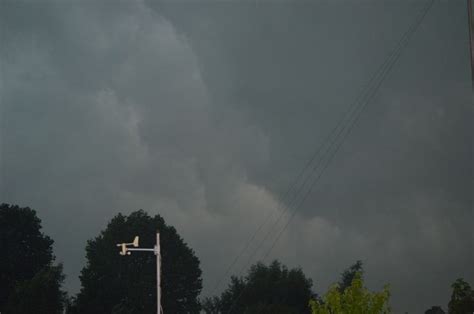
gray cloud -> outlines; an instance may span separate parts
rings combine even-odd
[[[2,119],[0,200],[37,208],[47,231],[55,239],[58,259],[65,262],[69,290],[78,290],[77,275],[84,262],[84,242],[98,233],[115,213],[143,208],[162,215],[173,224],[201,257],[206,294],[256,227],[270,215],[274,221],[282,210],[277,200],[362,87],[397,42],[421,6],[421,1],[372,3],[286,2],[274,3],[158,2],[39,2],[1,2]],[[451,281],[460,276],[472,281],[473,248],[472,103],[470,90],[464,5],[440,1],[433,9],[378,94],[316,188],[271,254],[292,266],[300,265],[316,281],[316,290],[322,292],[347,265],[360,258],[366,261],[369,287],[378,288],[386,282],[392,283],[394,310],[419,312],[434,304],[446,305]],[[257,254],[262,257],[269,242]],[[247,253],[235,270],[243,266]]]

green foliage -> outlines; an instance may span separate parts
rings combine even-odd
[[[450,301],[448,305],[448,313],[453,314],[470,314],[474,312],[474,292],[471,288],[469,284],[461,278],[458,278],[452,285],[453,290]]]
[[[128,216],[119,214],[112,219],[105,230],[95,239],[88,241],[86,249],[87,266],[83,268],[80,278],[82,286],[81,290],[73,304],[69,306],[68,313],[81,313],[96,314],[109,313],[151,313],[156,311],[156,256],[147,252],[134,252],[129,256],[121,256],[115,244],[133,240],[136,235],[140,236],[140,247],[154,247],[156,240],[156,232],[159,231],[162,251],[162,306],[165,313],[199,313],[200,305],[197,298],[202,288],[201,270],[199,261],[195,254],[177,233],[174,227],[166,225],[163,218],[159,216],[151,217],[141,210],[132,213]]]
[[[254,313],[291,314],[310,313],[307,304],[307,300],[313,296],[311,289],[312,285],[312,281],[303,274],[302,270],[298,268],[289,270],[278,262],[276,261],[267,266],[261,263],[258,263],[250,268],[248,275],[244,278],[231,277],[231,282],[226,290],[222,293],[220,297],[208,298],[203,301],[203,310],[207,313]]]
[[[322,300],[310,300],[310,307],[313,314],[372,314],[389,313],[390,309],[388,303],[390,295],[388,286],[385,286],[381,292],[371,292],[364,287],[361,273],[356,273],[352,282],[342,293],[339,285],[333,285],[325,295]]]
[[[41,221],[37,216],[35,211],[27,207],[23,208],[15,205],[0,204],[0,245],[2,249],[2,255],[0,259],[0,311],[4,312],[8,302],[9,313],[55,313],[62,309],[63,295],[60,289],[63,278],[61,266],[51,266],[54,259],[52,248],[53,241],[41,232]],[[38,310],[28,312],[26,308],[33,309],[37,306]],[[18,298],[23,298],[23,305],[18,302]],[[46,312],[39,312],[44,308],[50,309]],[[44,300],[38,296],[43,296]]]
[[[56,266],[49,266],[42,269],[30,280],[23,281],[18,283],[8,299],[5,309],[5,313],[16,314],[59,314],[63,312],[63,305],[65,301],[66,294],[60,290],[64,277],[62,270],[62,265]]]

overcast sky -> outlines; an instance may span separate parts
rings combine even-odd
[[[269,216],[272,223],[283,209],[278,202],[291,182],[412,23],[426,2],[365,0],[263,1],[22,1],[0,0],[1,40],[0,201],[35,208],[43,222],[44,231],[54,239],[57,260],[65,263],[66,287],[72,293],[79,291],[78,273],[84,265],[85,242],[98,234],[115,214],[144,208],[151,214],[159,214],[174,226],[200,257],[206,295],[257,227]],[[296,215],[268,259],[278,258],[291,267],[299,266],[314,280],[316,292],[323,293],[345,268],[358,259],[364,260],[368,286],[375,290],[390,282],[394,312],[419,313],[433,305],[447,306],[452,281],[461,276],[474,284],[473,179],[473,111],[469,67],[466,1],[437,0],[391,72],[311,194]],[[246,255],[232,272],[237,273],[247,259]],[[260,259],[271,240],[256,255]]]

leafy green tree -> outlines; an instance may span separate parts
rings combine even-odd
[[[425,311],[425,314],[445,314],[445,311],[439,306],[432,306],[431,308]]]
[[[463,279],[459,277],[452,285],[453,290],[450,301],[448,305],[448,313],[453,314],[472,314],[474,311],[474,292],[468,283]]]
[[[63,306],[65,302],[66,294],[60,290],[64,277],[62,270],[62,265],[57,266],[47,266],[42,269],[30,280],[23,281],[18,283],[8,299],[5,309],[5,313],[16,314],[24,314],[28,313],[35,314],[59,314],[63,312]]]
[[[282,265],[276,260],[267,266],[261,263],[257,263],[250,268],[248,275],[244,278],[231,277],[231,282],[226,290],[218,297],[205,299],[203,303],[203,310],[207,313],[253,313],[292,314],[309,313],[309,309],[307,305],[308,299],[314,296],[311,289],[312,285],[312,280],[306,277],[301,269],[297,268],[289,270],[286,266]]]
[[[156,311],[156,256],[147,252],[134,252],[129,256],[121,256],[116,244],[129,241],[136,235],[140,236],[140,246],[147,247],[154,247],[156,240],[156,231],[160,233],[162,269],[162,306],[165,313],[199,313],[200,309],[198,298],[202,285],[200,263],[193,250],[189,248],[173,227],[166,225],[162,217],[158,215],[151,217],[141,209],[127,216],[119,214],[112,219],[104,231],[95,239],[88,241],[86,248],[87,265],[83,269],[80,276],[82,287],[76,299],[68,309],[68,313],[86,313],[90,314],[115,313],[151,313]]]
[[[54,313],[61,312],[63,305],[63,293],[60,289],[63,278],[61,266],[52,266],[54,259],[52,247],[53,240],[41,232],[41,221],[37,216],[35,211],[27,207],[23,208],[16,205],[0,204],[0,246],[2,250],[2,255],[0,259],[0,312],[5,312],[5,308],[8,304],[8,313]],[[16,301],[21,297],[22,303],[28,304],[28,308],[34,310],[29,312]],[[40,312],[44,308],[48,308],[48,312]]]
[[[341,274],[341,279],[339,283],[339,288],[342,293],[347,287],[351,286],[352,282],[358,272],[359,273],[363,276],[363,266],[362,261],[358,260]]]
[[[322,300],[310,300],[310,307],[313,314],[373,314],[390,313],[390,309],[388,304],[390,295],[388,286],[385,286],[381,292],[371,292],[364,287],[361,273],[356,273],[352,281],[351,285],[342,292],[338,284],[333,285],[324,296]]]

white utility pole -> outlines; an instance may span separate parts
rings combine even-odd
[[[118,247],[121,247],[120,255],[131,255],[131,252],[136,251],[145,251],[152,252],[156,255],[156,259],[157,285],[157,314],[163,314],[161,303],[161,264],[160,243],[160,239],[159,232],[157,232],[156,237],[156,243],[154,248],[138,248],[139,244],[139,237],[137,236],[135,237],[133,242],[129,243],[125,243],[117,244]],[[136,248],[130,248],[127,246],[132,246]]]
[[[158,232],[157,231],[156,238],[155,252],[157,263],[157,270],[156,268],[157,276],[157,313],[160,314],[162,313],[161,302],[161,264],[160,243],[160,237]]]

